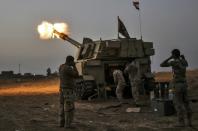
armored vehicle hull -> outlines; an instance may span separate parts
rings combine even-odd
[[[146,87],[142,89],[141,93],[149,92],[145,90],[152,88],[150,87],[152,80],[153,82],[153,77],[151,73],[151,65],[150,56],[154,55],[153,42],[143,42],[142,40],[138,40],[134,38],[129,38],[131,39],[126,38],[110,40],[105,40],[93,41],[89,38],[85,38],[77,53],[76,60],[77,61],[76,65],[79,72],[82,77],[77,83],[78,95],[79,97],[84,99],[96,97],[108,97],[108,94],[113,94],[107,92],[114,92],[115,88],[115,85],[113,81],[113,77],[112,70],[118,68],[123,71],[127,63],[133,61],[137,64],[138,68],[138,73],[142,78]],[[129,83],[126,75],[125,77],[128,83]],[[127,87],[130,87],[128,84]]]

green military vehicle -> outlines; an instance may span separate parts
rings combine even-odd
[[[117,67],[123,71],[126,65],[132,60],[138,63],[139,72],[143,79],[144,84],[145,88],[142,91],[143,95],[150,86],[153,81],[153,77],[151,73],[151,63],[150,56],[154,55],[153,42],[145,42],[141,40],[134,38],[123,38],[107,40],[100,40],[94,41],[89,38],[84,38],[82,44],[78,42],[64,34],[56,32],[54,32],[59,34],[60,38],[61,38],[69,42],[78,48],[76,59],[76,65],[79,72],[81,78],[77,80],[77,94],[81,99],[85,99],[89,98],[90,99],[96,97],[101,97],[106,98],[114,92],[115,86],[113,80],[112,69]],[[130,85],[128,85],[126,90],[130,90]],[[131,92],[127,91],[125,92]]]

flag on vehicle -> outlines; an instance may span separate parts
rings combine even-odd
[[[124,24],[119,17],[118,15],[118,33],[122,34],[124,37],[129,38],[131,37],[129,35]]]

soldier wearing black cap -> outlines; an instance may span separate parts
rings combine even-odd
[[[59,67],[60,85],[60,115],[59,113],[60,121],[60,127],[70,128],[73,120],[75,107],[74,106],[74,91],[75,85],[74,80],[79,76],[78,73],[77,69],[75,65],[74,59],[72,56],[68,56],[67,55],[65,64],[63,64]]]

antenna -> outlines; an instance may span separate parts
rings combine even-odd
[[[19,69],[18,67],[19,70],[19,74],[21,74],[21,64],[19,64]]]

